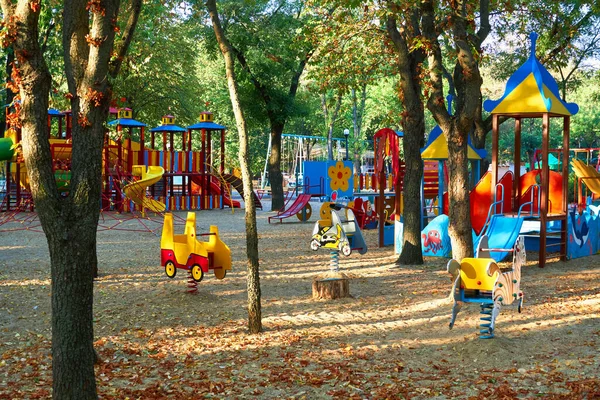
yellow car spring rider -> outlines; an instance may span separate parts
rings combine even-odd
[[[196,212],[188,212],[185,227],[184,234],[175,235],[173,231],[173,216],[171,212],[165,214],[161,240],[161,265],[164,266],[166,275],[170,278],[174,278],[178,269],[183,269],[189,271],[194,282],[201,282],[205,274],[212,269],[217,280],[225,278],[227,271],[231,269],[231,253],[229,247],[219,239],[218,226],[210,225],[210,232],[199,236],[208,236],[208,241],[197,241],[196,224]]]

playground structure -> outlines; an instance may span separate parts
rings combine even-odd
[[[492,148],[491,185],[494,189],[499,182],[498,165],[499,141],[499,118],[514,118],[514,171],[520,171],[521,157],[521,131],[523,118],[542,118],[542,147],[541,151],[542,169],[533,170],[522,177],[515,173],[512,187],[504,189],[512,201],[510,210],[517,211],[524,202],[531,201],[530,209],[532,213],[529,218],[539,222],[539,267],[545,266],[548,241],[548,223],[552,222],[553,226],[558,225],[558,230],[552,233],[558,238],[559,254],[562,261],[566,260],[567,248],[567,206],[570,117],[578,112],[578,106],[573,103],[567,103],[562,100],[555,80],[536,58],[535,49],[537,34],[531,33],[531,50],[529,59],[509,78],[504,95],[497,101],[488,100],[484,102],[484,109],[492,114]],[[563,145],[559,155],[562,162],[562,171],[551,175],[549,167],[550,118],[562,118],[562,131]],[[539,185],[531,184],[537,181],[539,175]]]
[[[459,262],[453,259],[448,262],[447,269],[452,278],[453,284],[451,294],[454,300],[449,328],[453,328],[457,315],[465,303],[479,303],[481,311],[480,338],[485,339],[493,338],[496,320],[502,306],[507,306],[518,300],[518,312],[521,312],[524,298],[523,293],[520,289],[521,267],[526,263],[526,252],[523,238],[519,237],[515,242],[513,250],[513,261],[512,270],[505,272],[501,271],[493,258],[489,258],[489,254],[484,251],[479,252],[482,257],[474,258],[466,258]]]
[[[197,283],[203,280],[204,274],[212,270],[216,278],[220,280],[225,278],[227,271],[231,270],[231,253],[229,247],[220,240],[218,226],[210,225],[210,233],[198,235],[196,231],[196,212],[188,212],[185,227],[184,234],[174,234],[173,219],[173,213],[165,213],[161,241],[161,265],[164,266],[166,275],[171,279],[175,277],[178,269],[188,270],[189,277],[188,284],[189,292],[195,292],[197,288]],[[208,236],[208,241],[199,241],[197,236]]]
[[[563,261],[567,256],[568,239],[567,187],[568,183],[569,135],[570,116],[577,113],[578,105],[561,101],[557,85],[554,79],[535,57],[535,42],[537,35],[531,34],[532,45],[530,58],[508,79],[504,95],[499,99],[484,101],[484,109],[492,114],[492,148],[490,169],[473,188],[470,194],[470,211],[475,247],[484,235],[488,236],[487,248],[506,249],[512,247],[519,235],[523,235],[528,250],[539,251],[539,266],[544,267],[547,253],[557,252]],[[542,119],[542,148],[535,155],[537,169],[521,174],[521,131],[523,119]],[[501,172],[499,166],[499,118],[515,120],[513,171]],[[561,149],[554,149],[553,165],[560,172],[550,171],[549,150],[550,118],[562,118],[562,133],[563,145]],[[424,150],[425,158],[442,159],[444,154],[445,140],[439,140],[441,131],[433,131],[438,135],[429,138],[428,145]],[[423,248],[425,253],[426,247],[439,250],[444,238],[423,230]],[[500,261],[507,255],[507,251],[490,251],[490,258]],[[438,195],[438,207],[447,212],[446,196]],[[475,159],[483,155],[469,147],[469,158]],[[429,147],[437,143],[436,149]],[[449,253],[439,252],[443,256]],[[440,177],[442,169],[440,164]]]
[[[374,138],[374,159],[375,173],[377,174],[379,182],[378,188],[379,194],[376,199],[375,209],[379,219],[378,225],[379,235],[379,247],[386,245],[386,221],[390,222],[394,221],[394,225],[390,225],[387,229],[391,233],[393,238],[396,222],[400,223],[402,211],[402,196],[405,165],[400,159],[400,140],[403,136],[403,132],[397,132],[388,128],[384,128],[375,133]],[[390,201],[386,203],[386,195],[385,190],[387,178],[385,168],[386,160],[391,162],[391,170],[393,189],[388,194]]]
[[[309,202],[312,196],[309,194],[300,194],[294,201],[291,205],[287,206],[287,205],[274,216],[270,216],[267,221],[271,224],[271,220],[276,219],[281,223],[283,219],[289,218],[295,216],[301,221],[306,221],[311,218],[312,212],[312,208]]]
[[[281,169],[284,173],[284,187],[288,186],[288,190],[300,191],[298,189],[304,186],[305,162],[312,162],[327,161],[326,137],[292,134],[282,134],[281,155]],[[269,138],[264,168],[261,177],[261,190],[265,190],[269,182],[267,175],[268,159],[271,152],[271,136]],[[342,138],[332,138],[335,153],[337,149],[337,156],[333,159],[347,159],[347,148],[342,155],[341,146]],[[318,182],[313,182],[314,186]]]
[[[146,143],[146,124],[133,119],[131,110],[126,108],[118,110],[111,109],[111,114],[118,117],[107,124],[116,130],[107,133],[103,152],[102,202],[100,206],[102,210],[124,212],[149,210],[153,212],[161,212],[167,210],[196,210],[229,207],[240,207],[240,202],[231,199],[230,187],[236,188],[243,197],[243,186],[238,176],[225,173],[224,157],[225,127],[213,122],[212,112],[201,112],[199,123],[183,128],[174,124],[174,117],[170,115],[163,117],[161,126],[151,129],[150,143]],[[14,150],[20,139],[20,129],[8,128],[4,139],[0,139],[0,158],[6,161],[6,193],[0,207],[0,211],[34,209],[29,192],[27,173],[22,156]],[[71,139],[71,114],[50,110],[48,116],[48,132],[57,185],[66,196],[70,179]],[[197,131],[200,137],[200,151],[193,149],[194,137]],[[156,137],[162,135],[162,149],[156,148]],[[220,145],[213,145],[213,135],[219,135]],[[260,201],[254,193],[253,198],[257,207],[262,208]],[[175,148],[177,142],[181,143],[181,151]],[[215,169],[213,162],[218,164]]]

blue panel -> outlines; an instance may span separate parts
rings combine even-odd
[[[321,179],[324,180],[327,173],[327,162],[321,161],[307,161],[303,163],[304,173],[304,194],[314,194],[323,195],[326,193],[321,193],[323,189],[320,185]]]
[[[304,189],[306,194],[323,195],[330,199],[334,191],[337,192],[337,197],[352,197],[354,192],[353,183],[354,183],[352,170],[354,164],[350,161],[345,161],[341,162],[344,168],[350,169],[350,176],[347,181],[347,186],[339,185],[339,182],[331,179],[329,172],[330,167],[336,168],[338,161],[308,161],[303,163],[304,173]]]
[[[133,119],[123,118],[121,119],[116,119],[112,121],[108,122],[108,125],[120,125],[126,127],[144,127],[148,125]]]
[[[448,233],[449,223],[449,216],[442,214],[433,219],[422,231],[421,240],[422,251],[424,256],[445,257],[451,257],[451,241]]]
[[[582,214],[578,214],[573,211],[570,211],[567,226],[568,237],[567,246],[567,259],[589,256],[600,252],[600,217],[596,215],[592,215],[587,208]]]
[[[150,129],[151,132],[184,132],[188,131],[184,128],[177,125],[170,124],[168,125],[163,125]]]
[[[201,122],[187,127],[187,129],[198,129],[217,130],[222,130],[226,129],[226,127],[212,122]]]

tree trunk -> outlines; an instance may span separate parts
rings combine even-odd
[[[421,98],[421,83],[418,78],[421,62],[425,59],[425,55],[421,50],[409,51],[406,38],[400,34],[396,24],[396,20],[390,17],[386,22],[387,32],[397,51],[399,63],[398,68],[401,77],[399,91],[399,95],[404,106],[402,117],[402,125],[404,132],[403,146],[405,158],[405,172],[403,188],[404,211],[403,209],[404,223],[402,251],[396,263],[400,265],[412,265],[423,264],[423,259],[421,245],[421,202],[420,189],[423,172],[423,166],[420,154],[420,149],[424,144],[425,125],[424,120],[424,107]],[[406,34],[406,30],[402,31]]]
[[[485,149],[485,145],[487,134],[489,131],[486,126],[484,121],[482,121],[481,117],[477,117],[475,120],[474,127],[471,136],[473,146],[477,149]],[[486,157],[480,161],[479,168],[479,176],[481,177],[487,170],[489,166],[489,162]],[[475,171],[475,167],[476,163],[474,161],[472,164],[472,171]],[[478,114],[480,115],[481,111],[481,106],[479,106]],[[481,97],[479,101],[481,104]]]
[[[354,150],[354,174],[360,174],[361,161],[360,156],[360,147],[362,127],[362,121],[364,113],[367,92],[366,87],[367,87],[366,83],[361,86],[361,92],[360,107],[357,103],[356,89],[352,89],[353,114],[354,142],[353,146]]]
[[[447,133],[448,141],[448,166],[449,182],[448,187],[449,209],[449,233],[451,240],[453,258],[460,260],[466,257],[473,257],[473,252],[472,230],[470,218],[470,205],[469,196],[470,190],[468,166],[468,155],[467,140],[468,134],[465,132],[460,132],[457,127],[453,124],[450,132]]]
[[[417,265],[423,263],[421,243],[421,194],[420,190],[423,173],[423,165],[420,155],[420,150],[423,146],[424,129],[423,106],[419,97],[409,99],[405,98],[404,103],[407,108],[403,122],[404,131],[403,148],[405,156],[405,169],[403,193],[404,210],[403,208],[404,223],[402,251],[396,263],[402,265]]]
[[[272,198],[271,211],[277,211],[283,208],[284,204],[283,183],[283,179],[281,171],[281,156],[282,134],[285,125],[271,121],[271,152],[269,158],[268,166],[269,178],[271,189]]]
[[[38,41],[39,3],[37,7],[24,0],[15,5],[8,1],[2,0],[1,4],[7,29],[16,33],[13,43],[20,77],[19,92],[21,103],[22,147],[32,195],[49,247],[51,266],[52,296],[52,349],[53,397],[60,399],[97,399],[94,373],[93,326],[93,268],[97,262],[95,249],[101,185],[101,160],[104,129],[110,97],[110,84],[107,78],[109,61],[114,41],[114,23],[118,16],[119,0],[107,0],[98,5],[89,6],[85,0],[65,1],[63,12],[63,41],[65,68],[73,113],[73,140],[70,189],[67,198],[59,194],[54,175],[47,129],[48,98],[51,84],[51,79]]]
[[[53,397],[61,399],[97,399],[93,363],[92,284],[89,242],[95,244],[96,225],[87,223],[93,214],[85,216],[75,216],[69,206],[78,195],[72,192],[69,197],[63,198],[59,195],[54,177],[47,133],[48,98],[51,84],[51,78],[38,43],[38,28],[39,8],[31,7],[27,3],[19,4],[15,10],[9,4],[1,2],[5,18],[10,19],[9,30],[14,29],[17,34],[14,43],[15,55],[18,62],[18,72],[21,77],[19,84],[19,93],[21,100],[22,147],[32,195],[49,247],[51,263],[52,303],[52,351]],[[98,211],[98,201],[94,201],[97,216]]]
[[[90,220],[84,222],[79,218],[71,217],[45,230],[50,250],[52,285],[52,309],[61,311],[52,313],[52,347],[53,397],[59,399],[97,399],[94,371],[95,355],[93,345],[93,276],[92,266],[95,261],[95,252],[97,224]]]
[[[349,278],[344,274],[339,273],[335,274],[327,274],[333,276],[317,277],[312,281],[312,295],[313,299],[334,299],[351,297],[349,286]]]
[[[246,121],[244,117],[239,98],[238,86],[235,73],[235,68],[232,48],[223,31],[218,16],[215,0],[207,0],[206,4],[225,64],[229,92],[238,132],[240,145],[239,150],[239,158],[244,188],[245,213],[247,254],[248,261],[247,266],[248,318],[248,325],[250,333],[258,333],[262,332],[261,307],[261,295],[259,275],[259,265],[258,238],[256,222],[256,209],[251,196],[253,191],[251,176],[248,163],[248,141]]]

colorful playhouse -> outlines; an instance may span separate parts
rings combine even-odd
[[[539,266],[544,267],[547,253],[559,253],[561,260],[565,260],[567,256],[568,234],[568,210],[569,144],[570,117],[578,112],[578,105],[562,101],[556,81],[537,59],[535,55],[535,46],[537,34],[531,33],[531,56],[508,80],[504,94],[499,100],[488,100],[484,102],[484,109],[492,114],[492,146],[491,187],[495,189],[498,184],[502,184],[505,200],[499,199],[497,193],[490,193],[495,202],[501,201],[505,206],[502,216],[514,218],[526,218],[519,233],[525,235],[525,246],[528,251],[539,251]],[[499,142],[499,118],[508,118],[514,120],[514,171],[520,171],[521,159],[521,134],[523,119],[542,119],[542,164],[540,169],[534,169],[521,176],[518,172],[509,177],[499,175],[498,164]],[[562,152],[557,153],[563,169],[559,172],[549,171],[549,138],[551,134],[562,136],[563,141]],[[551,118],[562,121],[561,128],[551,132]]]
[[[123,212],[148,210],[154,212],[173,210],[196,210],[229,207],[240,207],[240,202],[231,199],[232,188],[243,194],[243,186],[240,177],[225,172],[224,154],[226,127],[214,123],[212,112],[201,113],[199,122],[185,128],[175,125],[175,118],[169,114],[163,117],[161,125],[150,130],[150,137],[148,141],[145,123],[133,119],[131,109],[124,108],[119,110],[111,109],[111,114],[117,117],[108,123],[109,129],[106,136],[103,152],[103,180],[101,209]],[[14,145],[20,142],[20,130],[9,128],[2,140],[0,155],[6,162],[6,193],[0,211],[32,209],[25,164],[19,153],[14,151]],[[48,132],[57,183],[67,193],[70,176],[71,142],[71,114],[50,110],[48,116]],[[258,208],[263,208],[255,194],[253,197]]]
[[[579,206],[569,208],[568,199],[569,157],[569,137],[570,117],[578,112],[578,106],[562,100],[555,80],[535,57],[536,34],[531,34],[532,48],[530,57],[508,80],[504,95],[498,100],[487,100],[483,106],[493,117],[491,164],[490,168],[473,188],[470,194],[471,223],[473,227],[474,245],[478,252],[484,252],[497,262],[507,257],[519,237],[523,237],[524,247],[539,254],[539,266],[544,267],[548,253],[558,254],[562,260],[599,253],[600,246],[598,210],[594,206],[580,207],[594,200],[595,189],[600,195],[600,174],[596,169],[576,160],[572,163],[580,185],[585,185],[592,194],[590,198],[578,200]],[[542,147],[539,153],[541,162],[534,165],[535,169],[521,174],[521,129],[525,119],[541,119],[542,133]],[[441,215],[432,220],[422,232],[422,248],[425,255],[450,256],[447,216]],[[501,172],[499,165],[499,122],[501,118],[514,120],[514,155],[512,171]],[[447,157],[447,147],[441,129],[437,128],[431,132],[427,145],[422,151],[423,162],[439,161],[439,167],[430,169],[438,174],[437,182],[444,182],[443,160]],[[561,149],[552,149],[559,171],[551,171],[549,140],[550,135],[560,135],[563,145]],[[435,211],[447,211],[447,198],[440,185]],[[469,145],[469,158],[475,160],[483,158],[485,154]],[[396,238],[396,251],[401,250],[401,236]],[[551,124],[550,120],[558,120],[560,124]]]

